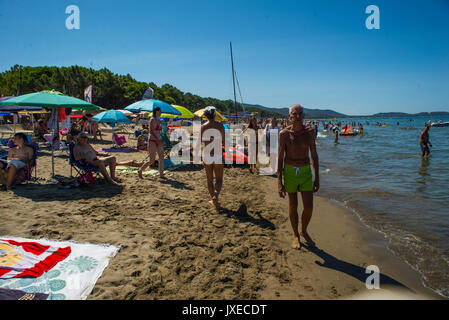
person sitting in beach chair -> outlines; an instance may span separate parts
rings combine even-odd
[[[70,144],[81,132],[79,125],[75,120],[71,125],[71,127],[67,135],[67,143]]]
[[[90,133],[93,137],[94,141],[95,140],[97,139],[97,135],[99,135],[101,140],[103,140],[102,135],[102,133],[97,122],[93,120],[92,121],[92,116],[93,115],[89,114],[85,117],[87,117],[88,127],[90,127]]]
[[[85,171],[93,171],[96,167],[104,177],[108,183],[117,185],[120,180],[116,178],[115,174],[116,160],[115,156],[110,156],[109,154],[96,151],[88,142],[88,137],[86,132],[81,132],[76,139],[76,143],[73,147],[73,163],[79,168]],[[108,165],[111,173],[109,174],[106,168]],[[97,157],[100,156],[101,158]]]
[[[45,119],[39,119],[38,122],[37,134],[36,135],[38,139],[40,139],[45,140],[44,136],[49,133],[48,129],[44,120]]]
[[[147,142],[148,138],[148,132],[147,130],[143,130],[137,138],[137,149],[141,151],[146,151],[148,150],[148,146]]]
[[[14,142],[15,146],[9,149],[7,159],[0,159],[0,182],[7,191],[13,186],[21,183],[24,181],[31,179],[31,169],[36,166],[37,153],[38,149],[38,145],[35,143],[28,145],[26,144],[27,140],[26,135],[22,133],[16,133],[14,136]]]

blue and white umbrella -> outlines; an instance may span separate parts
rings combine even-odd
[[[126,107],[125,110],[131,111],[134,112],[139,112],[143,111],[148,112],[153,112],[153,108],[158,107],[160,107],[162,113],[178,115],[181,115],[181,112],[169,104],[165,102],[158,100],[152,99],[148,99],[146,100],[142,100],[134,103]]]
[[[109,110],[100,113],[91,118],[93,120],[98,122],[102,122],[107,123],[114,127],[116,123],[131,123],[131,122],[121,111],[115,110]]]

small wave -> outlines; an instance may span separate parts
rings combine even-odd
[[[320,174],[328,174],[330,171],[330,169],[327,169],[320,171]]]
[[[320,132],[319,131],[317,137],[320,138],[325,138],[329,136],[327,134],[323,134]]]
[[[391,197],[398,197],[402,195],[384,190],[374,187],[370,187],[365,190],[361,191],[360,194],[365,195],[372,196]]]

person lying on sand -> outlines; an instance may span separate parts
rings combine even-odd
[[[313,192],[317,192],[319,188],[319,167],[315,141],[315,134],[312,128],[303,126],[304,113],[301,105],[296,104],[290,107],[289,118],[292,124],[280,132],[279,141],[278,176],[278,189],[280,197],[284,198],[287,192],[289,200],[289,214],[294,236],[292,247],[299,250],[301,246],[298,230],[298,191],[300,191],[304,208],[302,214],[301,234],[305,239],[307,244],[311,246],[316,245],[307,233],[307,227],[311,219],[313,208]],[[315,176],[315,180],[312,184],[312,172],[310,166],[309,151],[310,149]]]
[[[222,187],[223,177],[223,161],[222,154],[220,151],[220,162],[214,162],[210,163],[207,160],[203,159],[206,174],[207,184],[208,190],[211,197],[210,204],[215,206],[216,210],[220,211],[219,196]],[[204,114],[208,120],[206,123],[201,126],[201,130],[197,141],[198,147],[197,145],[197,150],[201,150],[201,143],[203,134],[209,129],[213,129],[218,130],[221,136],[221,143],[220,149],[221,151],[221,146],[225,144],[225,130],[223,124],[215,121],[216,107],[209,106],[204,109]],[[220,137],[212,136],[210,141],[205,141],[205,147],[209,144],[215,139],[220,138]],[[215,185],[214,182],[214,175],[215,177]]]
[[[77,136],[76,143],[73,150],[73,154],[76,161],[84,162],[89,163],[99,168],[99,170],[106,180],[110,183],[116,185],[121,182],[115,175],[116,159],[114,156],[110,156],[109,154],[96,151],[88,142],[88,138],[87,133],[83,132]],[[109,165],[110,175],[105,168]],[[97,157],[101,155],[101,158]]]
[[[7,179],[4,185],[5,189],[9,190],[17,174],[18,170],[26,168],[27,164],[33,159],[33,149],[25,144],[27,140],[25,134],[21,133],[16,133],[14,136],[14,143],[16,147],[9,149],[8,154],[7,160],[1,160],[0,165],[1,175]]]

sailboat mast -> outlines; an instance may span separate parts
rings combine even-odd
[[[230,49],[231,57],[232,71],[233,81],[234,99],[234,104],[235,116],[237,116],[236,103],[236,98],[235,81],[234,65],[233,61],[232,44],[232,42],[230,42]],[[234,123],[236,119],[235,117],[234,121]]]

